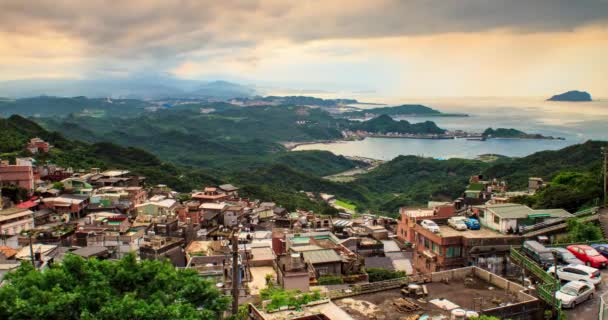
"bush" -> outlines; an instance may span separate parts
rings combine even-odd
[[[366,270],[369,277],[369,282],[375,282],[393,279],[406,277],[408,275],[403,271],[392,271],[387,269],[379,268],[367,268]]]
[[[322,297],[318,290],[314,290],[308,293],[302,293],[298,290],[287,290],[274,286],[272,283],[260,291],[260,296],[262,300],[270,300],[270,303],[266,307],[266,311],[273,311],[285,306],[292,308],[296,308],[314,301],[320,300]]]
[[[343,284],[344,282],[341,276],[327,275],[319,277],[318,282],[321,285],[328,285]]]
[[[575,219],[576,218],[572,218],[567,221],[568,239],[569,242],[577,242],[598,240],[602,239],[602,233],[601,228],[594,224],[590,223],[582,223]]]

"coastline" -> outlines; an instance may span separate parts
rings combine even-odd
[[[364,137],[361,139],[345,139],[323,140],[312,141],[294,142],[281,142],[280,144],[289,151],[294,151],[294,149],[300,146],[306,145],[321,144],[344,143],[352,141],[360,141],[369,138],[392,139],[408,139],[431,140],[446,140],[463,139],[468,137],[446,136],[393,136],[376,134],[378,135],[371,135]],[[567,139],[560,137],[488,137],[487,140],[495,139],[498,140],[561,140],[563,141]],[[487,141],[485,140],[474,140],[477,141]]]

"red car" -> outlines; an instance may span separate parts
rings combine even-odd
[[[571,245],[567,247],[570,252],[587,265],[596,268],[605,268],[608,264],[608,259],[600,254],[595,249],[590,246],[586,245]]]

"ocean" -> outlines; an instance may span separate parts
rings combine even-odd
[[[529,133],[537,133],[547,136],[562,137],[566,140],[491,139],[484,141],[470,141],[465,139],[439,140],[384,138],[370,138],[360,141],[306,144],[298,146],[293,150],[327,150],[339,155],[364,157],[385,160],[389,160],[401,155],[414,155],[444,159],[457,157],[471,159],[483,154],[498,154],[513,157],[520,157],[544,150],[553,150],[590,140],[608,140],[608,99],[600,99],[590,102],[550,102],[540,98],[444,98],[422,99],[383,99],[368,98],[360,101],[380,103],[385,101],[388,105],[413,104],[421,104],[448,113],[467,113],[470,117],[405,117],[397,118],[413,122],[434,121],[439,127],[450,130],[458,129],[470,132],[481,132],[487,128],[513,128]],[[379,107],[374,105],[364,105],[363,108]]]

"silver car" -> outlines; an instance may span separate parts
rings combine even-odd
[[[456,216],[448,219],[448,225],[450,226],[456,230],[461,231],[465,231],[468,229],[465,223],[465,221],[467,218],[463,216]]]
[[[595,292],[595,288],[592,284],[580,281],[571,281],[564,285],[560,290],[555,293],[556,298],[561,301],[563,308],[573,308],[577,305],[587,300],[591,300],[593,297]]]

